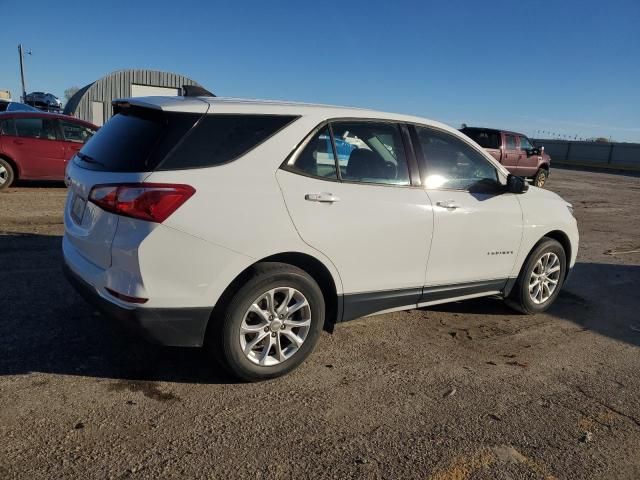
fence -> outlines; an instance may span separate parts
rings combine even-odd
[[[545,146],[545,151],[551,158],[552,164],[563,164],[581,166],[640,171],[640,143],[606,143],[542,139],[533,139],[535,146]]]

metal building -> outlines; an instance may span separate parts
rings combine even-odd
[[[71,97],[64,108],[64,114],[73,116],[95,124],[101,127],[112,115],[111,103],[114,99],[123,98],[159,95],[166,96],[176,96],[181,95],[181,86],[186,85],[200,85],[193,80],[178,74],[166,72],[149,70],[121,70],[112,73],[82,88]]]

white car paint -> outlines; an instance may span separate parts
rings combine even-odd
[[[397,289],[516,277],[533,246],[549,231],[564,231],[571,243],[570,267],[575,264],[578,242],[577,226],[563,199],[551,192],[532,187],[525,194],[505,194],[488,198],[464,192],[424,188],[332,182],[280,170],[282,163],[320,123],[333,119],[378,119],[436,127],[468,143],[466,136],[443,124],[417,117],[350,108],[282,102],[216,98],[152,97],[127,100],[132,104],[154,109],[214,114],[283,114],[300,116],[295,121],[234,162],[213,167],[136,173],[109,173],[84,170],[71,161],[68,167],[69,199],[66,206],[63,251],[67,266],[110,302],[126,309],[135,307],[104,292],[105,286],[131,296],[149,298],[139,309],[213,307],[227,287],[244,270],[264,258],[291,251],[313,257],[328,269],[339,296]],[[161,224],[120,217],[88,203],[86,217],[78,226],[71,217],[72,201],[76,194],[86,199],[95,184],[138,181],[188,184],[197,192]],[[341,201],[330,204],[305,201],[305,195],[323,193],[335,194]],[[483,150],[473,145],[496,169],[503,184],[508,172]],[[455,300],[498,293],[494,289],[451,298]],[[458,206],[454,209],[440,207],[437,203],[452,201]],[[414,308],[418,302],[413,302],[401,308]],[[444,299],[419,304],[443,303]]]

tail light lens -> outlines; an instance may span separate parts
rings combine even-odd
[[[189,185],[145,183],[119,184],[97,185],[92,188],[88,200],[104,210],[117,214],[143,220],[161,223],[173,213],[195,193],[195,189]]]

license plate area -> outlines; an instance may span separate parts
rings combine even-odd
[[[81,224],[84,213],[86,206],[86,200],[82,198],[82,197],[78,195],[74,195],[72,202],[71,215],[72,219],[78,224]]]

